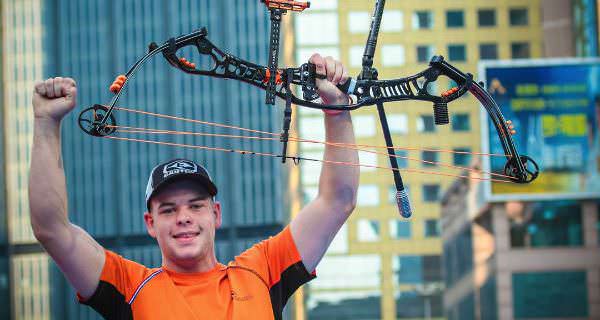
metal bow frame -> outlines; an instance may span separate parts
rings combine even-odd
[[[278,61],[281,18],[288,11],[302,11],[310,7],[310,3],[285,0],[261,0],[270,11],[271,28],[268,66],[259,65],[236,57],[218,48],[209,40],[206,28],[168,40],[161,45],[152,42],[147,53],[132,66],[126,74],[118,77],[110,88],[115,94],[108,105],[97,104],[82,111],[79,116],[79,124],[82,130],[91,135],[101,137],[110,135],[115,131],[116,123],[114,112],[119,99],[132,76],[153,56],[160,54],[174,67],[189,74],[237,80],[250,84],[266,91],[266,104],[275,105],[275,96],[284,99],[286,104],[280,140],[283,144],[282,162],[291,157],[286,156],[288,136],[292,113],[291,104],[315,109],[352,111],[362,107],[376,105],[383,131],[397,192],[396,197],[399,210],[403,217],[411,216],[410,202],[402,181],[384,108],[386,102],[410,100],[428,101],[433,103],[435,125],[449,124],[448,104],[469,92],[478,99],[487,112],[495,127],[506,157],[504,174],[517,183],[529,183],[538,177],[539,169],[535,161],[528,156],[519,154],[512,138],[514,133],[511,123],[505,119],[496,103],[481,83],[474,82],[471,74],[462,72],[444,60],[443,56],[434,56],[425,70],[414,75],[397,79],[379,80],[377,70],[372,66],[385,0],[377,0],[369,34],[362,61],[362,71],[358,77],[338,86],[342,91],[352,96],[351,103],[344,105],[327,105],[319,103],[316,81],[325,77],[317,74],[315,64],[305,63],[296,68],[278,68]],[[207,66],[199,66],[179,56],[180,50],[189,47],[195,48],[199,54],[212,62]],[[453,80],[457,86],[439,95],[428,92],[428,86],[443,76]],[[298,98],[291,86],[301,86],[302,96]]]

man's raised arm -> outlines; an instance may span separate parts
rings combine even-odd
[[[58,77],[36,83],[33,94],[34,130],[29,183],[29,197],[31,224],[35,236],[58,265],[75,289],[85,298],[90,297],[96,289],[105,258],[103,248],[88,234],[82,229],[70,223],[68,217],[66,185],[61,153],[60,126],[62,118],[75,107],[77,93],[75,81],[69,78],[62,78]]]
[[[323,163],[320,176],[318,196],[299,212],[290,225],[292,236],[306,268],[309,272],[313,271],[323,256],[334,237],[354,209],[359,180],[359,170],[357,166]],[[344,82],[348,79],[346,70],[339,61],[336,61],[330,57],[324,58],[315,53],[309,60],[317,66],[317,73],[327,75],[327,79],[317,80],[317,86],[324,104],[348,104],[348,96],[334,86]],[[337,114],[325,113],[325,120],[326,142],[332,142],[350,144],[355,144],[354,132],[349,111],[345,111]],[[323,160],[358,164],[358,154],[356,150],[326,145]]]

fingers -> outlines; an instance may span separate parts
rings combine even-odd
[[[34,86],[34,92],[42,96],[44,96],[46,95],[46,91],[45,82],[41,81],[36,81],[35,85]]]
[[[316,53],[314,54],[313,54],[309,60],[309,62],[313,63],[316,67],[316,73],[320,75],[326,75],[325,59],[324,61],[324,59],[320,54]]]
[[[329,81],[336,85],[340,83],[344,83],[348,78],[348,73],[346,69],[341,62],[329,56],[324,58],[319,54],[315,52],[308,61],[316,65],[316,73],[320,75],[325,75]]]
[[[335,73],[333,77],[332,82],[334,85],[338,85],[340,82],[342,78],[342,76],[344,72],[344,68],[341,62],[336,60],[335,61]]]
[[[54,79],[50,78],[50,79],[45,80],[44,85],[45,83],[45,90],[46,92],[45,96],[48,98],[53,98],[55,97],[54,92]]]
[[[70,78],[54,77],[56,78],[50,78],[42,82],[36,82],[34,89],[36,93],[40,95],[50,99],[60,97],[70,97],[76,93],[76,84],[74,80]]]
[[[347,82],[349,78],[349,74],[347,69],[344,66],[341,78],[339,82],[339,83],[343,84]]]
[[[325,62],[326,74],[328,81],[332,82],[335,74],[336,66],[335,60],[331,57],[329,56],[325,58]]]
[[[55,77],[53,83],[53,93],[55,97],[59,97],[62,96],[63,88],[63,78],[61,77]]]

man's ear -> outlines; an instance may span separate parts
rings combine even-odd
[[[214,201],[213,204],[213,213],[215,216],[215,229],[219,229],[222,224],[222,220],[221,207],[220,202]]]
[[[152,237],[155,238],[156,238],[156,233],[154,227],[154,222],[152,214],[149,212],[145,212],[144,215],[144,219],[147,229],[148,234]]]

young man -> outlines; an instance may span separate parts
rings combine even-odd
[[[64,172],[61,159],[60,130],[61,119],[73,109],[76,103],[76,84],[70,78],[54,78],[36,84],[33,96],[34,134],[29,190],[31,222],[35,236],[58,265],[77,292],[79,301],[91,306],[108,319],[281,319],[282,309],[290,295],[300,286],[314,277],[314,270],[335,235],[354,209],[358,184],[359,171],[356,166],[324,164],[320,175],[318,196],[301,211],[281,233],[250,248],[227,265],[220,264],[215,257],[215,230],[221,226],[221,205],[214,199],[217,189],[205,168],[189,160],[178,159],[156,166],[150,175],[146,195],[148,211],[144,215],[148,233],[157,240],[162,254],[162,267],[149,268],[124,258],[100,246],[87,232],[69,222]],[[327,75],[327,79],[318,80],[318,89],[325,104],[346,104],[349,98],[334,86],[347,80],[347,72],[340,62],[315,54],[311,58],[319,74]],[[326,141],[355,144],[350,112],[328,112],[325,116]],[[357,151],[326,145],[324,159],[332,161],[358,163]]]

